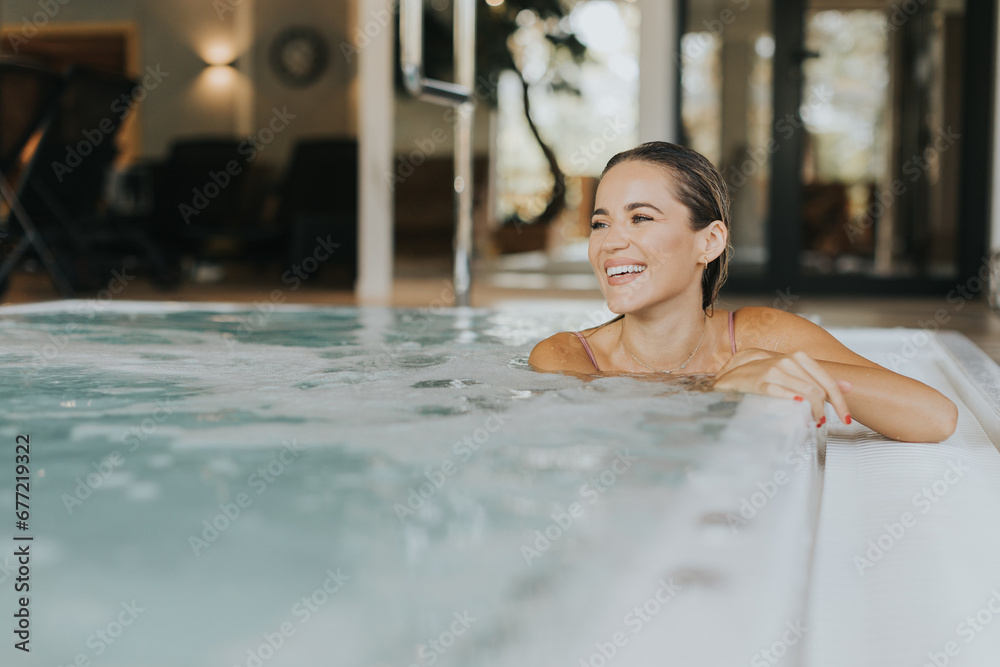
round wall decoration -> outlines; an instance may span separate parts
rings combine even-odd
[[[270,63],[278,77],[286,84],[292,86],[306,86],[316,81],[326,68],[328,57],[326,41],[320,32],[310,27],[292,27],[284,30],[274,39],[270,51]]]

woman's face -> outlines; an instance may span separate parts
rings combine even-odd
[[[705,257],[705,249],[699,246],[700,233],[690,230],[690,210],[672,196],[669,172],[661,167],[646,162],[626,161],[615,166],[602,178],[597,190],[589,244],[589,259],[611,311],[619,314],[633,312],[660,303],[688,290],[694,290],[699,306],[701,302],[699,262]]]

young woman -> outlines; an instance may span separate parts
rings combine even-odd
[[[650,142],[612,157],[598,185],[588,255],[610,310],[621,315],[605,324],[582,332],[561,332],[537,344],[528,360],[535,370],[589,374],[597,372],[628,373],[713,374],[711,390],[732,390],[809,402],[818,427],[825,421],[824,403],[830,401],[839,419],[848,424],[854,419],[889,438],[911,442],[941,442],[954,433],[958,412],[953,402],[932,387],[891,371],[851,351],[821,327],[797,315],[769,307],[745,307],[733,312],[714,311],[714,302],[726,278],[730,253],[728,196],[723,178],[708,160],[691,149],[666,142]]]

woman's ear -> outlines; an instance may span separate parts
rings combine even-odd
[[[723,223],[719,220],[715,220],[700,232],[704,237],[704,262],[709,263],[721,255],[724,251],[727,245],[728,237],[728,231]]]

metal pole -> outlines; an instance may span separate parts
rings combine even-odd
[[[470,306],[471,264],[473,249],[473,167],[473,128],[475,104],[474,92],[475,78],[475,0],[455,0],[454,21],[454,53],[456,80],[455,84],[424,78],[423,73],[422,30],[422,0],[403,0],[400,10],[401,60],[404,81],[409,92],[420,99],[452,107],[456,110],[454,149],[454,185],[455,233],[453,241],[455,306]]]

